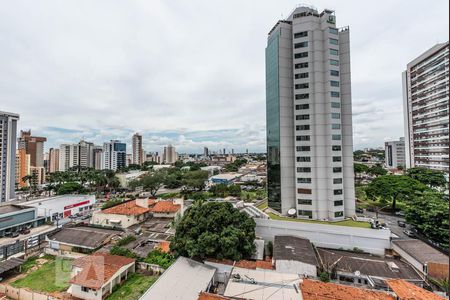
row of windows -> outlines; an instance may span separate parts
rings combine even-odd
[[[330,81],[330,85],[333,87],[339,87],[340,85],[339,81]]]
[[[337,135],[335,134],[333,135],[332,136],[332,140],[338,141],[341,140],[341,135]]]
[[[302,152],[311,151],[311,147],[309,146],[297,146],[296,149],[297,152]]]
[[[297,190],[298,194],[310,194],[308,195],[312,194],[312,190],[311,189],[299,188]]]
[[[311,173],[311,168],[309,167],[297,167],[297,173]],[[333,167],[333,173],[342,173],[342,168],[340,167]]]
[[[338,45],[339,43],[338,39],[330,38],[329,41],[330,44],[334,45]]]
[[[297,178],[297,183],[303,183],[310,184],[311,182],[311,178]]]
[[[309,146],[297,146],[296,149],[297,152],[306,152],[311,151],[311,147]],[[332,151],[341,151],[341,146],[337,145],[333,145],[332,147]],[[308,139],[304,139],[306,140],[309,140],[309,136],[302,136]],[[296,140],[300,140],[302,139],[298,139]]]
[[[296,49],[300,48],[304,48],[308,46],[308,42],[307,41],[303,42],[294,44],[294,48]]]
[[[330,47],[329,51],[330,55],[337,55],[335,56],[339,55],[339,51],[335,49],[331,49]]]
[[[296,125],[296,131],[299,131],[310,130],[310,125]]]
[[[337,60],[330,59],[330,65],[337,66],[339,66],[339,61]]]
[[[308,32],[307,31],[303,31],[303,32],[294,33],[294,38],[308,37],[306,36],[308,36]]]
[[[340,72],[339,74],[339,71],[335,70],[331,70],[330,73],[331,76],[339,76]]]
[[[306,136],[296,136],[296,141],[310,141],[310,136],[304,135]]]
[[[296,115],[296,120],[308,120],[310,119],[310,115]]]
[[[342,105],[338,102],[331,102],[331,107],[334,108],[340,108],[341,106]]]
[[[343,194],[343,190],[341,189],[335,189],[337,190],[333,190],[333,194],[336,195],[342,195]]]
[[[307,93],[303,93],[305,94],[296,94],[295,97],[296,100],[307,99],[309,99],[309,94]],[[307,83],[303,84],[296,84],[295,87],[297,89],[302,89],[309,88],[309,84]],[[330,93],[331,97],[335,98],[339,98],[340,96],[340,92],[332,92]],[[334,105],[336,105],[335,103]]]
[[[308,199],[298,199],[298,204],[301,205],[312,205],[312,200]]]
[[[311,162],[311,157],[297,157],[297,162]],[[333,156],[332,159],[333,162],[340,162],[342,161],[342,157],[340,156]]]
[[[299,105],[295,105],[295,108],[296,110],[309,109],[309,104],[303,104]]]
[[[305,89],[309,88],[309,83],[304,83],[300,84],[295,84],[295,89]]]
[[[331,28],[330,26],[329,31],[329,33],[337,35],[338,33],[338,29],[336,28]]]
[[[294,65],[295,69],[307,68],[309,67],[309,63],[307,62],[303,62],[305,63],[298,63]],[[303,74],[307,74],[309,73],[305,73]]]
[[[309,94],[307,93],[305,94],[296,94],[295,97],[296,100],[309,99]]]
[[[300,58],[304,58],[308,57],[309,53],[308,55],[308,52],[300,52],[302,53],[298,53],[294,54],[294,58],[296,59]]]
[[[311,162],[311,157],[297,157],[297,162]]]

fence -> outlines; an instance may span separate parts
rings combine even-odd
[[[9,285],[1,284],[0,285],[0,292],[1,294],[5,294],[9,299],[20,300],[52,300],[59,299],[48,295],[39,293],[27,290],[28,289],[20,288],[16,288]]]
[[[438,263],[430,262],[427,264],[428,272],[428,276],[432,277],[436,279],[441,280],[448,279],[449,277],[449,266],[448,264],[444,264]]]
[[[140,270],[144,271],[148,271],[154,274],[160,275],[161,274],[165,271],[165,269],[157,265],[143,262],[137,262],[137,268]]]

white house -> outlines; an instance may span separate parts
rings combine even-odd
[[[68,291],[72,296],[80,299],[91,300],[101,300],[112,293],[114,287],[120,284],[127,279],[129,274],[135,272],[135,260],[130,258],[102,253],[94,253],[94,254],[77,259],[73,262],[72,269],[72,277]]]

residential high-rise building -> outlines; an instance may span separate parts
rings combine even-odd
[[[59,171],[59,162],[60,160],[59,155],[60,149],[54,148],[50,148],[49,151],[49,162],[48,171],[49,173],[53,173]]]
[[[27,182],[22,179],[26,176],[31,174],[30,167],[30,155],[26,154],[26,150],[24,149],[17,149],[16,152],[16,165],[15,163],[16,173],[15,171],[16,176],[15,183],[17,188],[22,188],[28,186],[28,182]]]
[[[350,53],[349,27],[337,28],[335,12],[327,9],[320,13],[314,8],[302,6],[296,8],[288,18],[280,21],[270,30],[266,50],[266,95],[268,182],[269,206],[283,214],[312,219],[329,220],[338,220],[355,215],[355,198],[353,165],[352,112]]]
[[[208,147],[204,147],[203,157],[204,155],[204,157],[208,157],[209,155],[209,151]]]
[[[103,150],[102,146],[94,146],[93,153],[94,151],[94,169],[97,170],[101,170],[102,168],[102,156]]]
[[[102,169],[107,169],[116,171],[117,170],[126,167],[126,144],[121,142],[117,140],[111,140],[110,142],[104,143],[103,147],[102,158]]]
[[[391,141],[385,142],[385,161],[386,167],[391,168],[405,167],[405,143],[404,138],[401,138],[397,141]]]
[[[44,167],[44,143],[48,140],[44,137],[36,137],[31,135],[31,130],[26,131],[20,131],[20,137],[18,140],[18,149],[25,149],[26,153],[30,155],[30,162],[31,166],[36,167]]]
[[[406,167],[423,167],[431,169],[449,172],[449,42],[436,45],[412,61],[407,66],[407,70],[403,72],[402,76],[403,82],[403,92],[405,132],[405,145]]]
[[[83,140],[76,144],[61,144],[59,151],[59,171],[66,171],[70,169],[75,167],[86,168],[94,168],[94,144]]]
[[[19,115],[17,114],[0,111],[0,202],[5,202],[15,198],[15,190],[16,154],[17,132],[17,123],[19,119]]]
[[[143,148],[142,135],[135,133],[132,138],[132,162],[133,164],[142,165],[144,156],[143,153]]]
[[[175,147],[171,146],[173,145],[169,145],[166,147],[164,147],[163,159],[164,163],[168,164],[172,164],[176,162],[178,159],[178,155],[177,155]]]

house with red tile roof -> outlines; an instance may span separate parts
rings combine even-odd
[[[158,218],[176,218],[178,214],[182,213],[181,212],[182,204],[175,200],[167,201],[163,201],[161,200],[156,203],[151,209],[151,210],[153,217]]]
[[[390,290],[391,290],[397,295],[397,299],[402,300],[444,300],[445,298],[426,290],[419,287],[404,280],[396,279],[386,280],[388,285]]]
[[[388,293],[358,288],[350,286],[331,283],[326,283],[319,281],[304,279],[300,284],[300,289],[304,300],[325,300],[323,299],[332,300],[395,300],[396,298],[392,295]]]
[[[94,212],[92,216],[91,223],[95,225],[99,225],[107,227],[122,228],[127,228],[133,225],[138,224],[146,220],[151,214],[151,210],[157,202],[153,199],[136,199],[119,204],[109,208]]]
[[[69,283],[71,284],[68,291],[73,297],[88,300],[101,300],[112,293],[114,287],[125,281],[130,274],[135,272],[135,260],[130,258],[104,253],[94,253],[94,254],[76,259],[73,263],[72,268],[72,277]]]

